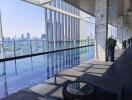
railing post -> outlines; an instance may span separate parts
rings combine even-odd
[[[14,57],[16,57],[16,41],[15,40],[13,41],[14,47]],[[18,72],[17,74],[17,69],[16,58],[15,61],[15,73],[17,76]]]
[[[13,45],[14,49],[13,47],[14,51],[14,57],[16,57],[16,49],[15,40],[13,40]]]
[[[32,54],[32,41],[31,40],[26,41],[28,42],[29,41],[30,43],[30,50],[31,56]],[[33,71],[33,63],[32,56],[31,57],[31,65]]]
[[[30,44],[30,52],[32,56],[32,42],[33,41],[29,40]]]
[[[42,40],[43,45],[42,43],[43,47],[43,53],[45,51],[44,48],[44,40]]]
[[[1,58],[3,59],[5,57],[4,52],[5,52],[4,49],[4,41],[1,41],[1,45],[0,43],[1,47]]]

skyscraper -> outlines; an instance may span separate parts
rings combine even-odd
[[[29,40],[30,40],[30,33],[27,33],[27,35],[26,39]]]
[[[21,34],[20,40],[24,40],[24,34]]]
[[[46,39],[46,35],[45,37],[46,34],[42,34],[41,36],[41,40],[45,40]]]

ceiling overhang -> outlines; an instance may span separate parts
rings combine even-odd
[[[126,25],[132,28],[132,0],[109,0],[109,6],[108,4],[109,8],[109,16],[108,14],[109,18],[109,24],[111,24],[115,26],[118,26],[118,22],[117,21],[118,17],[123,17],[124,19],[123,18],[124,22],[124,25]],[[91,14],[91,15],[95,16],[95,0],[63,0],[71,4],[84,11],[87,13]]]
[[[85,12],[88,13],[92,15],[94,15],[95,9],[95,0],[63,0],[71,4]]]
[[[52,2],[52,0],[21,0],[27,2],[38,5],[44,5],[50,2]]]

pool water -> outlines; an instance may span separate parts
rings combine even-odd
[[[74,67],[85,61],[92,59],[94,56],[94,46],[89,46],[91,47],[86,47],[78,49],[75,49],[64,51],[48,54],[41,55],[39,56],[30,57],[22,59],[14,60],[0,63],[0,98],[2,98],[19,90],[30,87],[34,85],[45,81],[50,78],[51,78],[57,73],[66,69]]]

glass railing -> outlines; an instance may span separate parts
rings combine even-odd
[[[30,55],[38,53],[53,51],[55,51],[60,50],[73,48],[85,46],[92,45],[94,44],[94,40],[90,39],[89,40],[85,40],[73,41],[54,41],[38,40],[32,40],[16,41],[6,41],[0,42],[0,59],[4,58],[17,57],[17,56]]]

